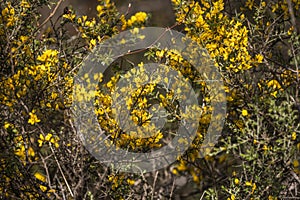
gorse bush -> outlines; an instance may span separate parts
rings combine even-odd
[[[239,2],[218,0],[171,0],[177,21],[172,27],[187,35],[190,39],[206,50],[213,62],[211,67],[221,73],[227,104],[226,120],[220,137],[213,150],[203,156],[201,146],[211,122],[214,111],[212,103],[222,97],[216,95],[193,65],[176,49],[161,48],[157,45],[122,56],[115,60],[104,73],[84,76],[86,82],[93,80],[100,81],[97,86],[87,85],[98,89],[95,93],[90,93],[73,82],[86,57],[97,49],[97,45],[122,32],[128,30],[140,40],[144,39],[137,28],[146,27],[151,15],[141,11],[130,16],[118,12],[114,4],[108,0],[98,1],[96,17],[79,16],[76,9],[65,8],[55,21],[52,15],[41,22],[39,8],[46,5],[53,7],[53,15],[62,1],[54,4],[47,0],[11,0],[0,2],[0,141],[0,199],[177,199],[269,199],[300,198],[300,135],[300,104],[299,95],[300,81],[299,0],[258,1],[248,0]],[[177,161],[166,168],[154,172],[135,174],[121,172],[100,162],[88,152],[73,121],[72,102],[93,99],[98,122],[108,139],[107,146],[126,149],[131,152],[147,152],[161,148],[174,138],[180,122],[188,119],[197,120],[197,135],[184,155],[177,155]],[[187,85],[176,85],[170,89],[165,74],[159,73],[145,76],[144,72],[150,63],[155,63],[159,66],[168,66],[182,75],[182,81],[187,79],[197,94],[199,106],[189,108],[188,114],[182,114],[179,108],[180,100],[186,98]],[[127,109],[130,116],[120,115],[120,119],[128,119],[139,128],[126,132],[127,120],[116,120],[114,116],[122,106]],[[163,128],[153,126],[156,110],[167,119]],[[123,92],[131,93],[119,104],[114,104],[114,98],[118,99]],[[118,80],[134,80],[128,85],[118,86]],[[178,143],[186,143],[187,139],[179,138]],[[122,44],[136,42],[123,40]],[[76,31],[71,35],[70,27]],[[152,80],[147,84],[142,84],[146,80]]]

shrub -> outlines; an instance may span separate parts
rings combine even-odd
[[[132,29],[132,35],[138,31],[137,27],[145,27],[150,15],[144,12],[138,12],[129,17],[118,13],[114,4],[108,0],[100,1],[96,9],[98,17],[79,16],[76,11],[67,7],[56,20],[50,16],[41,23],[39,9],[41,5],[53,6],[55,12],[61,1],[53,5],[47,0],[12,0],[0,2],[0,64],[0,131],[1,135],[0,174],[0,199],[7,199],[156,199],[167,199],[193,197],[211,199],[274,199],[299,197],[300,170],[299,161],[300,141],[299,64],[300,60],[298,23],[300,2],[295,0],[257,1],[249,0],[240,2],[217,0],[171,0],[176,14],[176,27],[206,50],[213,60],[215,69],[221,72],[227,101],[227,112],[225,125],[217,145],[203,159],[201,146],[212,118],[213,109],[210,103],[214,97],[202,77],[188,61],[174,49],[161,49],[157,46],[141,50],[134,55],[126,55],[111,64],[109,70],[93,78],[101,80],[102,84],[96,95],[95,106],[99,123],[107,136],[120,148],[126,147],[135,152],[147,152],[167,144],[179,120],[185,117],[196,118],[196,111],[201,110],[197,135],[189,149],[167,168],[149,173],[132,174],[120,172],[106,166],[89,154],[76,130],[71,111],[73,93],[78,88],[74,87],[74,79],[84,59],[97,45],[122,31]],[[113,116],[112,99],[111,95],[118,80],[123,77],[137,64],[142,71],[144,65],[150,62],[164,64],[181,73],[184,77],[189,79],[194,89],[199,92],[201,106],[188,116],[179,116],[178,105],[174,93],[161,85],[151,84],[138,88],[126,101],[132,120],[152,133],[150,137],[136,139],[135,135],[129,135],[122,131]],[[168,133],[160,131],[153,134],[154,127],[149,127],[152,115],[146,111],[155,102],[168,110]],[[83,98],[89,98],[89,95],[79,88]],[[77,33],[73,36],[69,30],[70,25]],[[47,29],[43,28],[45,24],[49,24]]]

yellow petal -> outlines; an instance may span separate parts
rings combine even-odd
[[[50,133],[46,135],[45,140],[46,141],[50,141],[51,137],[52,139],[52,134]]]

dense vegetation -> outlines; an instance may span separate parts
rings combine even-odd
[[[74,80],[84,60],[97,46],[115,35],[130,29],[133,34],[137,34],[140,27],[146,27],[151,15],[142,11],[130,16],[118,13],[114,3],[108,0],[101,0],[96,8],[98,17],[80,16],[75,9],[66,8],[55,21],[51,15],[41,23],[39,9],[42,5],[53,6],[53,15],[61,1],[54,5],[48,0],[9,0],[0,2],[0,199],[190,199],[269,199],[300,198],[300,113],[300,65],[300,21],[299,0],[249,0],[236,2],[229,0],[171,0],[176,14],[176,23],[172,28],[180,31],[206,50],[213,62],[212,67],[220,72],[224,85],[227,107],[225,123],[217,143],[212,150],[203,156],[201,146],[213,116],[212,102],[217,99],[212,90],[192,64],[175,50],[153,46],[137,51],[135,55],[124,55],[111,64],[109,70],[89,78],[100,81],[101,85],[95,93],[87,93],[81,88],[76,87]],[[188,118],[199,119],[196,137],[186,152],[177,157],[177,161],[165,168],[152,172],[142,173],[126,173],[105,165],[89,153],[76,127],[72,110],[72,102],[92,97],[95,101],[95,113],[103,131],[113,144],[118,148],[126,148],[133,152],[147,152],[152,149],[158,149],[165,145],[177,126],[176,122]],[[201,95],[201,106],[192,109],[196,112],[201,110],[201,117],[192,112],[185,116],[180,114],[176,97],[181,91],[173,91],[155,82],[138,87],[124,100],[133,122],[143,128],[129,134],[122,130],[114,116],[116,109],[112,107],[113,95],[118,96],[117,91],[130,91],[130,87],[116,89],[118,80],[138,76],[150,62],[169,66],[182,74]],[[152,114],[148,110],[154,102],[167,110],[169,130],[163,132],[150,125]],[[79,92],[81,99],[74,99],[73,92]],[[146,76],[131,82],[136,86]],[[135,71],[133,66],[138,66],[141,71]],[[148,137],[144,136],[145,131],[152,134]],[[70,33],[70,28],[76,31],[75,35]],[[169,80],[164,78],[166,85]],[[129,41],[120,41],[125,44]]]

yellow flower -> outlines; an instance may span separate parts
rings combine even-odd
[[[177,167],[177,168],[179,171],[183,171],[187,170],[187,167],[184,162],[180,162],[180,163]]]
[[[275,91],[270,93],[271,95],[272,96],[276,98],[277,98],[277,95],[278,91]]]
[[[36,172],[34,175],[37,179],[43,182],[47,181],[46,180],[46,176],[39,172]]]
[[[72,21],[76,16],[75,14],[70,13],[68,14],[64,14],[63,17]]]
[[[144,12],[139,12],[134,15],[132,16],[131,17],[127,22],[127,25],[130,26],[131,26],[135,23],[144,23],[147,19],[147,14]]]
[[[265,151],[268,151],[269,149],[267,145],[264,145],[262,149]]]
[[[246,181],[245,184],[247,186],[252,186],[252,182]]]
[[[35,152],[34,151],[30,146],[28,150],[28,155],[32,157],[36,156],[35,155]]]
[[[277,89],[281,89],[281,87],[280,83],[276,80],[272,79],[274,80],[269,81],[267,84],[268,87],[270,88]]]
[[[247,7],[251,10],[252,10],[254,2],[254,0],[247,0],[246,4],[244,5]]]
[[[44,193],[47,189],[47,187],[42,185],[40,185],[40,188]]]
[[[131,179],[127,179],[127,183],[130,185],[134,185],[135,181]]]
[[[56,137],[52,137],[50,140],[51,143],[54,144],[54,145],[57,149],[59,146],[58,142],[59,140],[58,136],[54,136]]]
[[[253,141],[254,146],[255,145],[259,142],[255,139]]]
[[[41,134],[40,135],[40,136],[38,140],[39,146],[40,148],[43,144],[43,143],[45,140],[44,136]]]
[[[245,109],[243,109],[242,112],[242,116],[244,116],[244,117],[248,115],[248,111]]]
[[[36,114],[35,115],[35,110],[31,110],[33,111],[29,113],[30,117],[28,121],[28,123],[32,124],[33,125],[36,123],[40,122],[40,118],[39,120]]]
[[[46,135],[45,140],[46,141],[50,141],[51,137],[52,139],[52,134],[50,133]]]
[[[262,63],[264,57],[262,56],[264,55],[258,54],[255,56],[257,63]]]
[[[15,15],[15,11],[13,7],[12,7],[10,3],[8,3],[6,8],[4,8],[1,12],[3,18],[6,22],[6,26],[9,27],[14,25],[15,21],[17,21],[17,17]]]
[[[249,182],[250,181],[246,181],[245,184],[247,186],[252,187],[252,194],[256,188],[256,184],[251,181]]]
[[[146,20],[147,16],[148,15],[144,12],[139,12],[135,14],[135,16],[138,22],[144,22]]]
[[[198,175],[194,173],[191,173],[193,177],[193,181],[196,183],[199,183],[200,180]]]
[[[104,10],[104,6],[100,5],[99,4],[96,8],[97,11],[99,16],[101,16],[102,15]]]
[[[25,0],[22,0],[20,6],[24,8],[30,8],[30,4]]]
[[[227,198],[227,200],[235,200],[235,195],[233,194],[231,194],[230,198]]]
[[[239,180],[240,179],[236,178],[235,177],[234,182],[237,186],[239,184]]]
[[[53,136],[53,134],[49,133],[44,137],[41,133],[38,140],[39,146],[40,148],[43,144],[43,142],[47,141],[45,142],[49,142],[52,143],[57,149],[59,147],[58,140],[59,142],[59,138],[57,136]]]
[[[26,42],[27,41],[29,37],[27,36],[20,36],[20,39],[22,43]]]
[[[294,160],[293,163],[294,168],[298,168],[299,166],[299,161],[298,160]]]
[[[25,149],[24,145],[21,145],[21,146],[16,149],[18,150],[15,150],[15,155],[19,156],[22,160],[23,159],[25,158]]]
[[[177,171],[175,168],[173,169],[172,170],[171,172],[175,175],[178,175],[178,169]]]
[[[297,136],[297,133],[296,132],[292,132],[291,139],[291,140],[295,141],[293,140],[296,140]]]
[[[90,42],[90,48],[94,47],[96,44],[96,39],[91,39]]]
[[[46,63],[46,65],[49,63],[57,63],[58,61],[57,54],[58,56],[58,52],[57,50],[47,49],[49,50],[45,50],[42,55],[38,56],[37,59],[39,61]]]
[[[156,56],[159,56],[157,57],[162,58],[165,52],[166,51],[162,50],[160,51],[156,51]]]
[[[4,123],[4,128],[7,129],[10,127],[10,123],[6,121]]]

